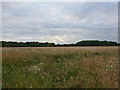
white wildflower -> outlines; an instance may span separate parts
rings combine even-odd
[[[23,61],[26,62],[26,60]]]
[[[42,76],[41,78],[43,79],[45,77]]]
[[[37,69],[40,71],[40,68]]]
[[[72,79],[74,77],[69,77]]]
[[[110,67],[112,68],[114,66],[111,65]]]
[[[43,65],[43,63],[39,63],[42,65]]]
[[[65,79],[63,79],[63,82],[65,82]]]
[[[58,61],[63,61],[60,59],[58,59]]]

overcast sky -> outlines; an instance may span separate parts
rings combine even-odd
[[[3,34],[3,40],[10,41],[35,41],[44,42],[65,43],[75,43],[82,40],[103,40],[118,41],[118,3],[116,2],[85,2],[87,3],[81,2],[74,2],[76,3],[68,2],[58,2],[54,3],[52,2],[48,3],[36,2],[4,2],[3,5],[3,18],[2,16],[3,22],[3,31],[2,36]]]

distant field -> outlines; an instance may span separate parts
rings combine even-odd
[[[2,48],[2,69],[3,67],[2,76],[2,84],[3,88],[117,88],[118,86],[118,47],[27,47],[23,47],[18,48],[14,47],[12,48]]]

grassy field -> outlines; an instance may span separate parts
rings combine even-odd
[[[2,87],[5,88],[117,88],[118,86],[118,47],[45,47],[31,48],[33,47],[25,48],[26,47],[21,48],[17,48],[13,47],[15,48],[2,48],[2,69],[3,67],[2,76]]]

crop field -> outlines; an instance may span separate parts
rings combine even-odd
[[[10,47],[8,48],[2,48],[2,87],[5,88],[118,88],[118,64],[119,66],[118,59],[118,47]]]

